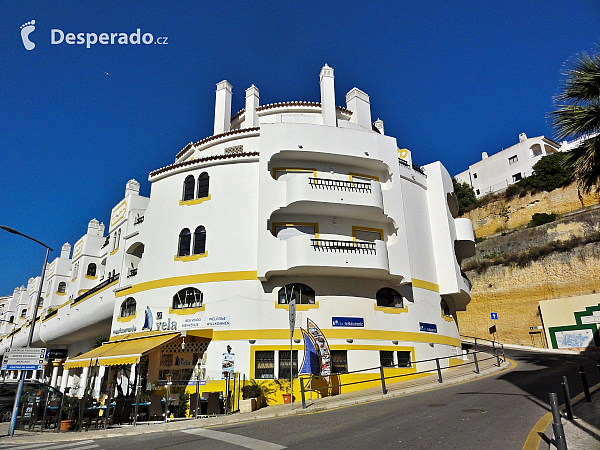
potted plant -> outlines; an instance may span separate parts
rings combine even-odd
[[[63,400],[61,420],[60,431],[68,431],[74,429],[76,419],[79,415],[80,399],[77,397],[64,396]]]
[[[282,392],[283,399],[285,404],[289,404],[293,402],[293,398],[291,392],[291,385],[290,380],[284,379],[275,379],[274,382],[277,386],[279,391],[283,391]]]

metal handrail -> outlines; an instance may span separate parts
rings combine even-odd
[[[373,242],[349,241],[320,239],[311,239],[311,245],[315,250],[332,251],[341,251],[354,252],[371,253],[376,254],[376,244]]]
[[[72,302],[72,306],[95,293],[111,283],[119,279],[119,274],[115,274],[115,276],[110,276],[104,281],[92,288],[76,298]]]
[[[355,191],[367,193],[371,193],[371,182],[364,182],[350,181],[329,179],[323,178],[309,177],[309,185],[312,187],[327,189],[343,190],[348,191]]]

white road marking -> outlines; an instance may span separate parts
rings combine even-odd
[[[91,440],[86,440],[84,441],[72,441],[70,442],[66,441],[54,442],[52,443],[48,442],[32,444],[18,445],[10,444],[4,448],[8,449],[23,450],[30,450],[38,448],[43,448],[44,450],[57,449],[61,449],[74,448],[78,450],[82,450],[94,448],[100,447]]]
[[[198,428],[197,429],[183,430],[184,433],[199,435],[211,439],[223,441],[229,443],[250,449],[257,450],[278,450],[287,448],[287,447],[265,441],[239,435],[206,429]]]

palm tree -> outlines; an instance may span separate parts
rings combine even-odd
[[[566,74],[567,78],[561,92],[555,99],[557,109],[550,114],[559,140],[569,138],[579,141],[579,145],[570,152],[567,162],[572,168],[580,190],[585,193],[595,192],[600,194],[600,53],[592,56],[584,53],[577,57],[572,69],[568,70]]]

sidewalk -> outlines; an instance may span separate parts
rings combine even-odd
[[[427,390],[431,390],[491,375],[512,367],[511,362],[503,362],[500,367],[496,367],[496,359],[491,356],[487,359],[479,363],[480,374],[476,374],[474,364],[465,364],[443,371],[443,383],[439,383],[436,371],[427,376],[402,382],[393,382],[386,380],[388,393],[384,395],[381,388],[373,388],[317,399],[310,400],[307,392],[307,409],[302,409],[299,393],[295,394],[297,401],[292,406],[288,404],[269,406],[250,413],[236,414],[206,418],[177,420],[167,423],[140,424],[136,427],[130,426],[120,426],[97,430],[91,429],[87,432],[31,432],[16,430],[13,437],[8,436],[9,423],[0,423],[0,446],[9,444],[13,445],[82,440],[94,440],[111,437],[137,435],[158,432],[181,430],[200,427],[204,428],[221,425],[238,423],[313,412],[332,409],[389,398],[401,396]],[[470,353],[468,362],[472,362]],[[479,359],[485,359],[481,353]]]

